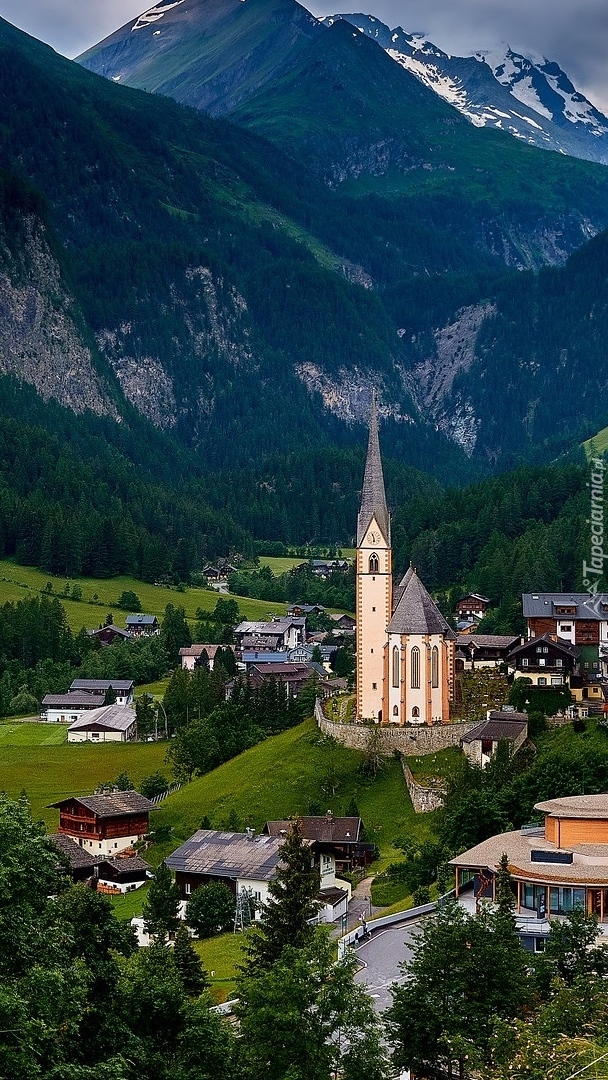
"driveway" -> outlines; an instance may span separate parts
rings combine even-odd
[[[405,977],[400,969],[400,964],[409,962],[412,956],[412,945],[413,937],[419,930],[420,922],[410,922],[378,931],[357,947],[356,955],[365,966],[355,974],[355,982],[365,986],[373,1000],[376,1011],[381,1012],[393,1004],[389,989],[393,983],[402,983]]]

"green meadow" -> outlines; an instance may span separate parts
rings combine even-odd
[[[58,811],[48,809],[48,804],[72,795],[91,794],[99,783],[111,781],[125,771],[136,785],[143,777],[160,770],[170,775],[165,763],[166,743],[67,744],[67,726],[38,723],[0,723],[0,789],[15,798],[25,791],[30,802],[34,819],[43,821],[52,832],[58,825]]]
[[[141,610],[161,618],[168,603],[183,607],[189,620],[194,622],[196,610],[213,611],[219,595],[215,590],[192,587],[179,588],[153,585],[128,576],[123,576],[107,579],[81,578],[70,580],[69,585],[79,584],[82,591],[82,600],[74,601],[61,595],[66,583],[65,578],[53,576],[30,567],[22,566],[7,558],[0,561],[0,603],[15,602],[32,593],[45,592],[50,581],[54,595],[58,596],[65,607],[68,623],[75,633],[83,627],[93,628],[104,622],[107,613],[112,612],[118,625],[123,625],[127,613],[115,605],[123,591],[134,591],[141,601]],[[270,609],[268,602],[235,596],[243,618],[266,620]],[[286,605],[272,602],[272,612],[286,613]]]

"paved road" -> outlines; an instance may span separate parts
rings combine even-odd
[[[392,1001],[389,988],[393,983],[403,982],[404,976],[400,969],[400,964],[409,961],[412,955],[412,937],[419,928],[418,922],[378,931],[368,940],[361,943],[357,949],[357,956],[366,965],[355,976],[356,982],[365,985],[373,1000],[377,1011],[382,1011],[391,1005]]]

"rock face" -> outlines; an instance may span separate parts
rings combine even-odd
[[[0,372],[17,377],[33,385],[44,398],[54,398],[63,405],[78,413],[88,409],[98,414],[118,415],[110,392],[95,367],[92,351],[84,342],[77,326],[75,306],[63,282],[60,268],[48,245],[44,226],[32,216],[22,220],[22,243],[18,255],[9,249],[4,235],[0,239]]]
[[[441,429],[469,455],[473,453],[476,443],[478,423],[472,403],[462,397],[459,393],[453,394],[454,382],[459,374],[470,370],[475,360],[475,350],[478,334],[485,320],[496,312],[492,304],[479,304],[461,309],[454,321],[434,332],[435,352],[416,365],[413,371],[405,376],[407,385],[422,411],[433,419],[437,425]]]
[[[152,423],[166,430],[174,429],[182,422],[187,424],[194,435],[207,423],[214,408],[217,378],[227,371],[236,372],[241,366],[251,370],[257,366],[251,349],[247,306],[242,296],[220,278],[216,278],[207,266],[196,265],[187,268],[167,285],[163,308],[164,322],[171,327],[170,334],[150,334],[147,324],[148,308],[141,297],[142,308],[134,311],[131,321],[99,331],[97,337],[99,349],[114,371],[127,400]]]

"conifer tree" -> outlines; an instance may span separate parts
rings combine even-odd
[[[186,992],[190,996],[199,996],[208,985],[207,974],[192,944],[186,925],[182,921],[177,932],[173,953],[174,961]]]
[[[310,848],[302,836],[300,824],[295,821],[281,849],[281,862],[275,876],[269,886],[269,898],[262,910],[262,923],[249,936],[245,945],[246,961],[245,969],[249,971],[271,968],[281,955],[286,945],[298,949],[310,945],[314,938],[315,930],[311,922],[319,910],[317,895],[319,891],[319,875],[311,856]]]
[[[174,881],[170,870],[163,861],[156,871],[155,876],[150,885],[147,897],[143,908],[144,926],[150,936],[161,942],[178,929],[179,921],[178,914],[180,898],[179,888]]]

